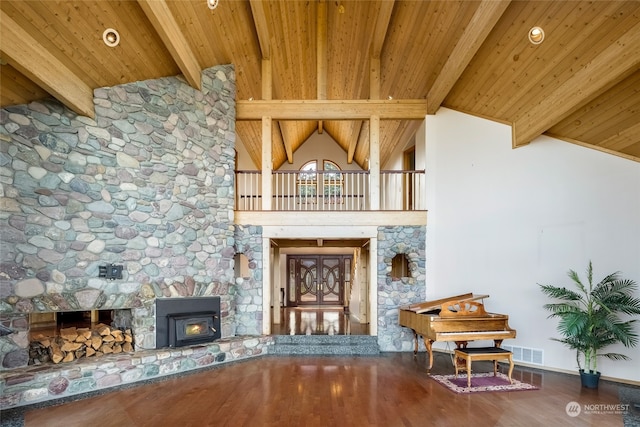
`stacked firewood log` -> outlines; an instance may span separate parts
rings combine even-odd
[[[80,328],[72,327],[60,329],[59,335],[54,337],[42,335],[36,335],[31,339],[29,354],[29,364],[54,363],[68,362],[87,357],[101,356],[107,354],[133,351],[133,338],[131,329],[121,330],[101,323],[91,328]]]

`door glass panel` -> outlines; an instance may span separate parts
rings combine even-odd
[[[300,296],[299,301],[305,303],[314,302],[318,300],[318,292],[317,269],[316,259],[302,259],[300,262],[300,283],[299,288]]]
[[[296,298],[296,282],[295,278],[296,270],[296,258],[289,258],[289,277],[288,300],[290,302],[295,302]]]
[[[340,259],[332,259],[324,258],[322,267],[323,271],[322,280],[322,300],[325,302],[337,303],[341,300],[340,295],[341,286],[340,267]]]

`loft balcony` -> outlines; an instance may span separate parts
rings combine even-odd
[[[305,223],[311,225],[347,225],[355,221],[359,224],[379,225],[408,224],[426,225],[425,170],[380,171],[376,180],[369,171],[320,170],[306,171],[276,171],[266,174],[260,171],[236,171],[236,221],[240,223],[263,225],[280,225]]]

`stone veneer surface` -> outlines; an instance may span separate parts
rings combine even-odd
[[[391,226],[378,228],[378,258],[377,262],[378,292],[378,342],[381,351],[410,351],[414,350],[413,334],[409,328],[399,326],[399,307],[424,301],[426,300],[426,268],[425,264],[426,226]],[[391,278],[392,259],[398,254],[405,254],[409,263],[410,277],[395,280]],[[423,350],[425,345],[421,344]]]
[[[0,109],[0,309],[2,325],[15,331],[0,338],[0,369],[26,365],[28,341],[28,313],[37,312],[132,308],[137,349],[155,349],[154,298],[219,295],[222,303],[222,337],[236,334],[235,311],[242,308],[243,331],[261,330],[261,312],[256,298],[245,299],[262,286],[260,276],[254,270],[245,291],[237,294],[234,267],[236,229],[233,223],[235,146],[235,71],[232,65],[212,67],[202,72],[202,92],[192,88],[180,77],[169,77],[94,90],[95,119],[79,116],[53,100]],[[98,277],[98,267],[109,263],[124,265],[124,279],[111,281]],[[256,251],[245,243],[243,252]]]
[[[131,354],[109,355],[98,358],[82,359],[68,364],[31,366],[0,373],[0,410],[79,395],[119,386],[186,372],[267,354],[274,338],[267,336],[258,337],[245,336],[222,339],[209,344],[171,349],[140,351]]]

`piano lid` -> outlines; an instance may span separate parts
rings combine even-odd
[[[422,302],[413,304],[406,306],[400,307],[401,310],[405,310],[412,311],[418,314],[423,313],[430,311],[436,310],[440,310],[442,305],[450,301],[474,301],[486,298],[490,295],[476,295],[472,293],[467,293],[459,295],[448,297],[436,300]]]

